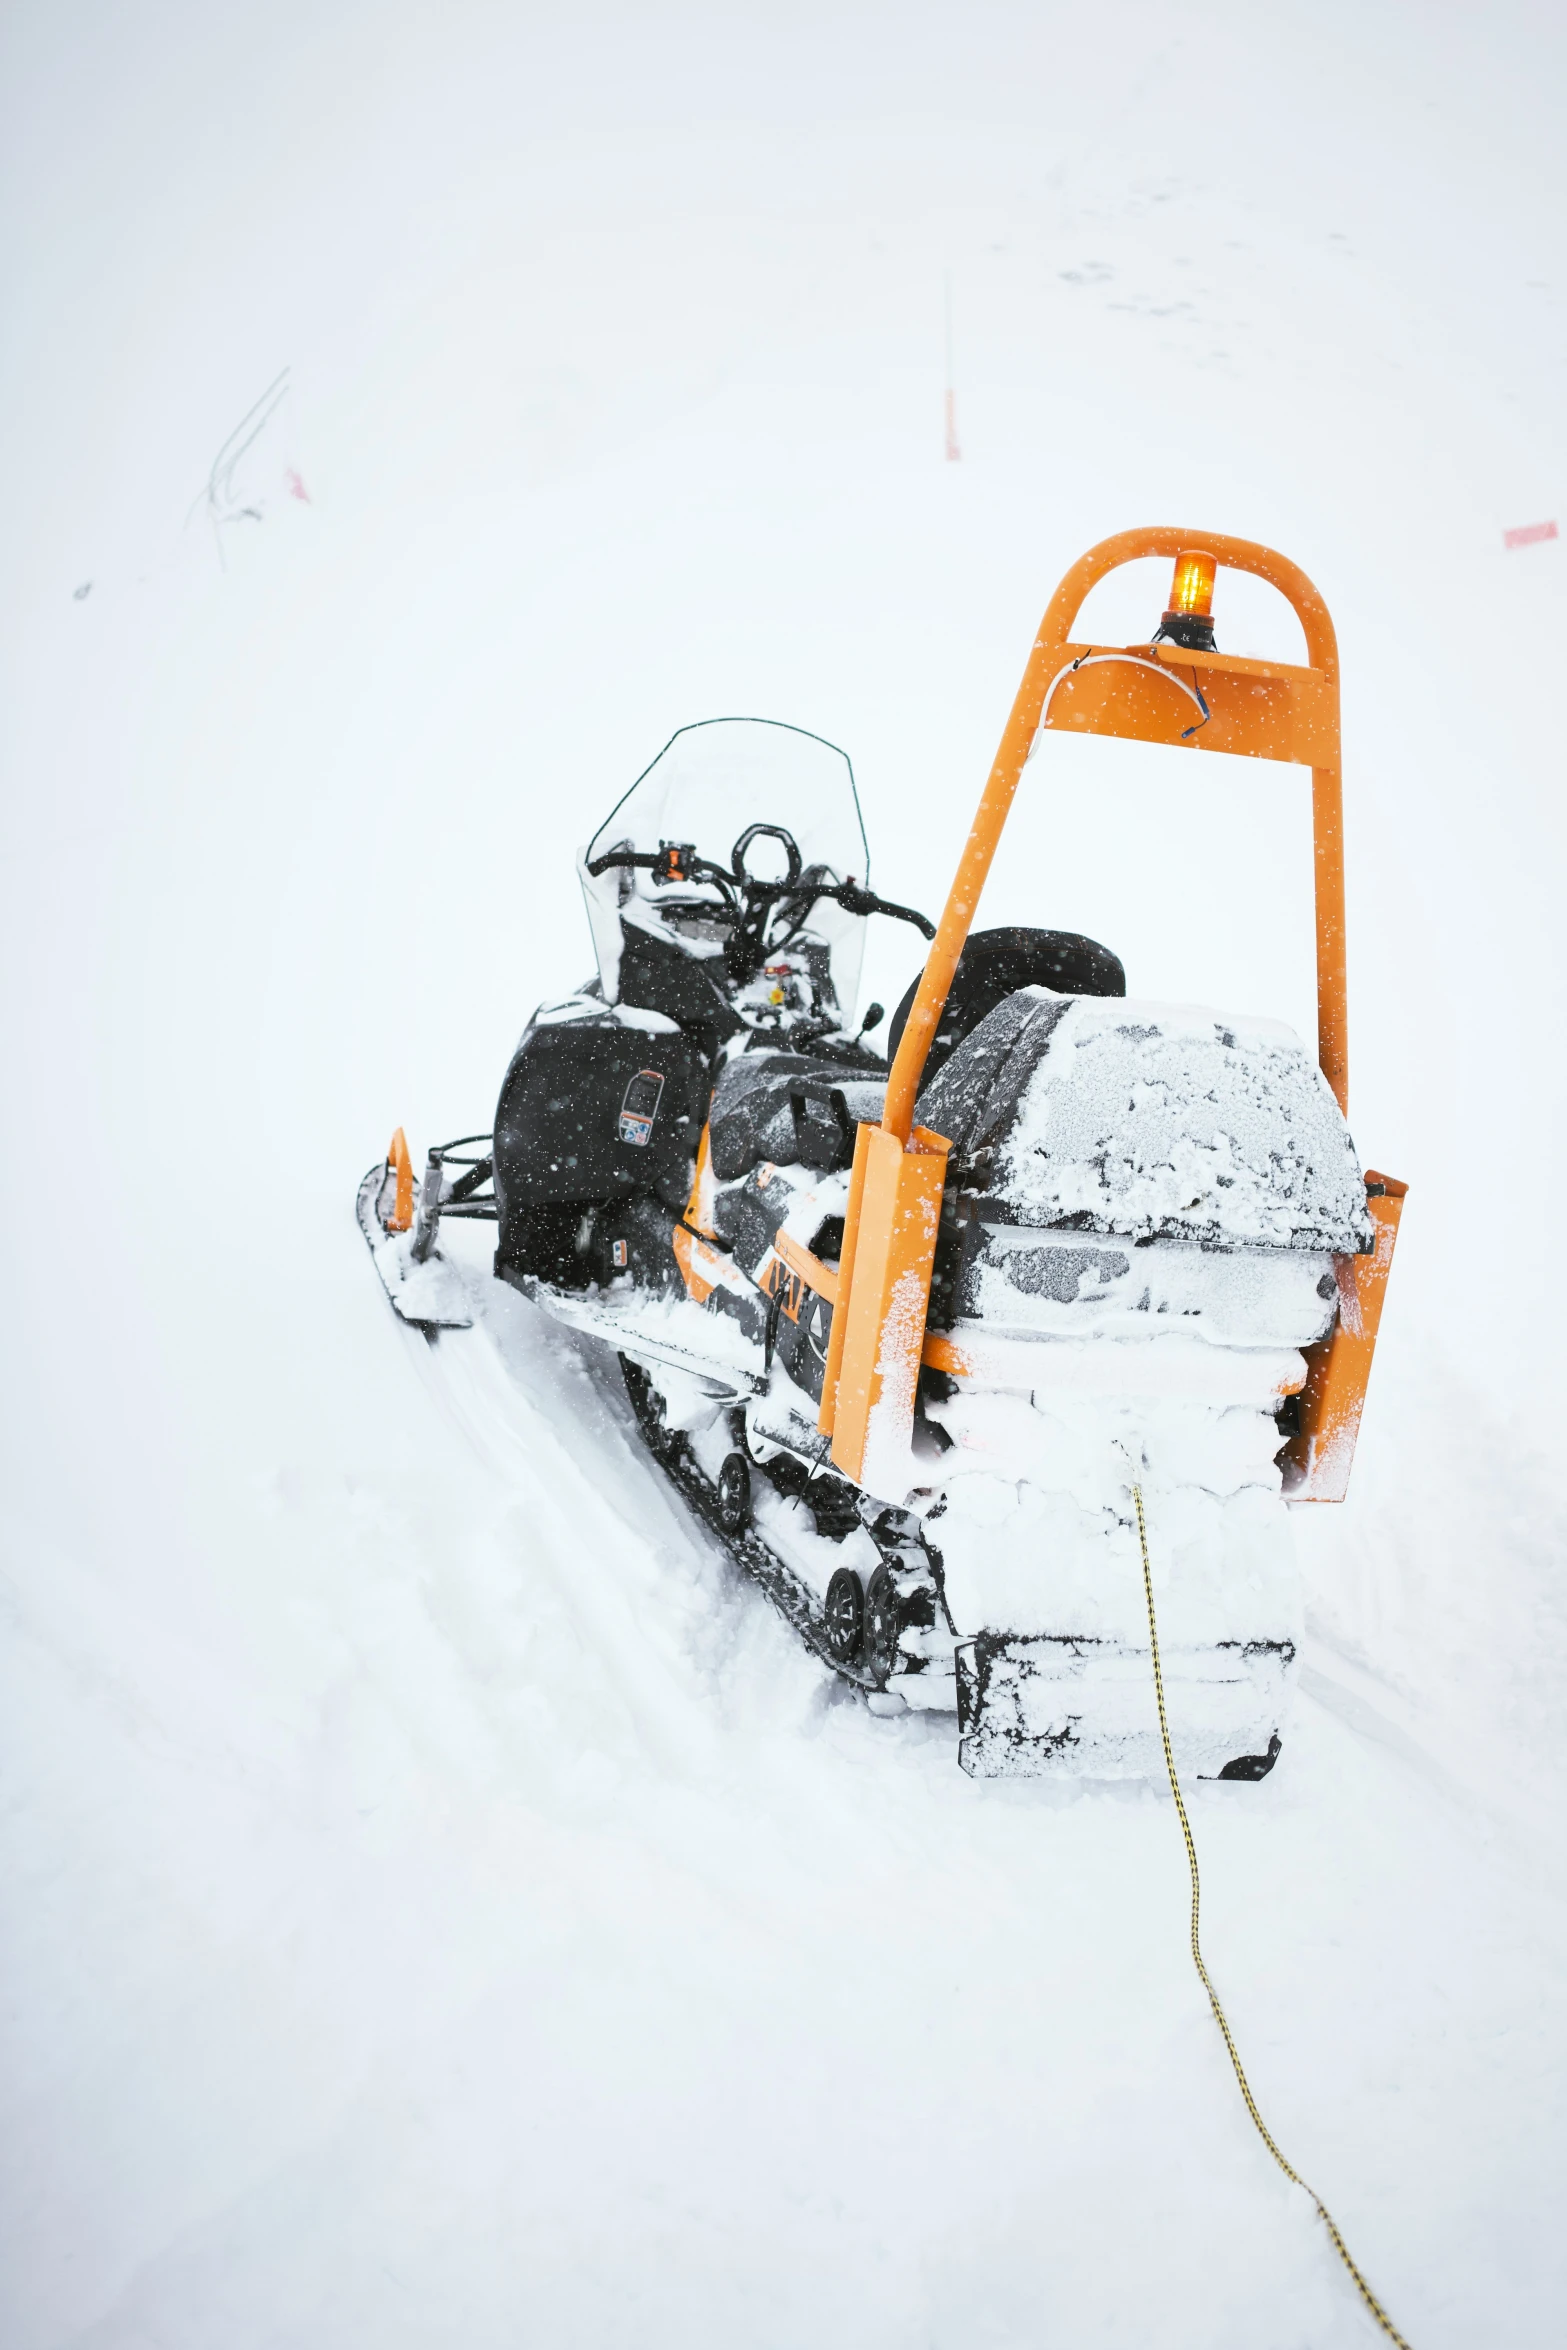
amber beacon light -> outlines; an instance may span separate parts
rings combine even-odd
[[[1164,613],[1158,637],[1190,650],[1214,651],[1215,647],[1212,605],[1218,559],[1212,553],[1196,550],[1182,550],[1176,558],[1168,609]]]

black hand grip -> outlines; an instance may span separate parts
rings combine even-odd
[[[642,853],[629,850],[616,849],[588,862],[586,869],[590,876],[597,877],[608,869],[619,867],[653,869],[661,862],[660,857],[655,853]]]
[[[927,939],[934,940],[936,933],[936,926],[916,910],[885,900],[851,880],[828,893],[849,912],[861,915],[879,914],[911,923],[919,929]]]

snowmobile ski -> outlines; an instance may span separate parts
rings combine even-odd
[[[356,1197],[356,1216],[391,1304],[400,1318],[432,1339],[442,1331],[471,1328],[473,1312],[460,1278],[434,1245],[441,1217],[493,1220],[492,1165],[490,1154],[473,1146],[490,1144],[490,1136],[469,1136],[431,1149],[415,1210],[407,1148],[399,1128],[386,1161],[370,1168],[362,1180]]]

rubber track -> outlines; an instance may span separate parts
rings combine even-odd
[[[650,1427],[632,1400],[639,1433],[655,1461],[740,1570],[759,1585],[774,1606],[816,1656],[844,1681],[868,1693],[878,1686],[872,1676],[852,1664],[840,1662],[830,1653],[821,1606],[791,1567],[752,1529],[736,1535],[725,1529],[721,1519],[717,1489],[697,1463],[684,1436]],[[765,1468],[753,1462],[753,1473],[765,1475]]]

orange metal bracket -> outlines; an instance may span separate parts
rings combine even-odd
[[[1333,623],[1317,589],[1299,568],[1266,546],[1220,534],[1150,527],[1118,534],[1091,549],[1066,574],[1048,605],[986,785],[890,1072],[881,1126],[859,1129],[819,1425],[831,1437],[833,1463],[860,1483],[873,1475],[871,1449],[887,1462],[907,1457],[947,1143],[913,1126],[913,1111],[928,1054],[1020,777],[1042,731],[1087,732],[1308,765],[1312,769],[1319,1059],[1342,1110],[1348,1110],[1348,1051],[1338,659]],[[1074,642],[1070,634],[1089,591],[1114,568],[1147,557],[1175,558],[1195,548],[1277,586],[1294,608],[1305,635],[1309,666],[1246,660],[1164,644],[1120,649]]]
[[[881,1491],[909,1481],[897,1471],[907,1452],[923,1345],[949,1140],[914,1126],[901,1138],[884,1124],[859,1127],[839,1275],[840,1304],[831,1326],[819,1425],[832,1433],[832,1460],[857,1480]]]
[[[1306,1350],[1307,1378],[1300,1399],[1300,1429],[1282,1452],[1283,1490],[1295,1502],[1339,1502],[1345,1498],[1406,1188],[1401,1181],[1366,1171],[1367,1201],[1376,1240],[1372,1254],[1339,1257],[1335,1261],[1339,1290],[1339,1314],[1329,1337]]]

